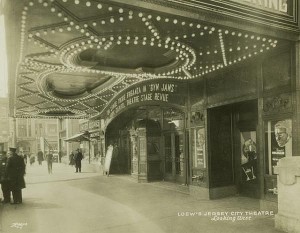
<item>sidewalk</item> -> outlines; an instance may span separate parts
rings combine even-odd
[[[54,164],[52,176],[48,174],[46,164],[29,168],[26,176],[27,188],[23,190],[24,203],[20,205],[7,205],[1,206],[3,215],[1,218],[2,232],[13,233],[17,232],[30,233],[123,233],[200,233],[236,233],[275,233],[279,232],[274,227],[274,215],[258,215],[259,205],[258,200],[242,197],[234,197],[215,200],[198,200],[183,192],[178,192],[165,182],[137,183],[128,176],[112,175],[108,177],[99,173],[87,172],[83,166],[82,173],[74,173],[74,167],[62,164]]]
[[[46,182],[65,181],[69,180],[87,178],[92,176],[96,176],[103,173],[100,172],[95,172],[94,165],[95,164],[90,164],[82,163],[82,172],[80,173],[75,173],[75,167],[62,163],[53,163],[53,165],[52,174],[48,174],[48,171],[46,162],[44,161],[41,166],[36,163],[33,166],[27,165],[25,179],[26,184],[42,183]]]

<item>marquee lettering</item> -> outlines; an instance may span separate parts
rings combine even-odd
[[[230,0],[236,2],[249,4],[255,7],[256,7],[267,10],[271,10],[279,12],[286,13],[288,12],[288,7],[287,0]]]
[[[172,83],[150,83],[152,84],[147,84],[137,87],[130,89],[122,95],[112,103],[107,111],[107,116],[113,117],[116,114],[123,109],[130,105],[147,101],[151,101],[168,102],[170,101],[170,94],[174,93],[174,95],[177,91],[177,85]]]

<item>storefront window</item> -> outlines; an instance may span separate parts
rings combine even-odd
[[[283,119],[285,120],[271,121],[266,122],[265,127],[265,138],[266,146],[265,144],[266,152],[266,172],[270,175],[274,175],[274,168],[277,164],[280,159],[286,157],[292,156],[292,123],[291,119]]]

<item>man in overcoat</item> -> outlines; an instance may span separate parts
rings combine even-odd
[[[42,151],[40,151],[42,150],[38,151],[37,157],[39,165],[42,165],[42,161],[44,160],[44,155]]]
[[[25,182],[24,178],[25,172],[25,163],[23,158],[16,153],[16,148],[9,148],[10,155],[12,155],[8,158],[7,167],[7,176],[9,180],[10,186],[10,190],[12,191],[13,199],[13,204],[21,204],[22,202],[22,189],[25,188]]]
[[[76,170],[76,174],[78,172],[81,172],[81,161],[83,158],[83,156],[79,148],[78,148],[75,153],[74,157]]]
[[[9,181],[7,177],[6,166],[7,168],[7,157],[6,152],[3,152],[1,156],[0,157],[0,179],[1,187],[3,195],[3,199],[2,202],[3,204],[8,203],[10,203],[11,200],[10,195],[10,188]]]

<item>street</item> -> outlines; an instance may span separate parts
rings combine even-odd
[[[20,232],[29,233],[69,233],[111,233],[132,232],[137,233],[188,232],[192,233],[201,232],[257,232],[273,232],[279,232],[274,229],[274,216],[246,216],[246,213],[255,213],[259,210],[258,200],[241,197],[234,197],[216,200],[198,200],[183,192],[179,192],[172,189],[172,185],[164,185],[164,182],[142,183],[136,183],[127,176],[120,176],[112,175],[108,177],[104,176],[100,173],[96,173],[85,170],[85,166],[83,165],[82,173],[74,173],[74,168],[67,165],[53,163],[53,174],[48,175],[46,164],[40,166],[36,164],[32,166],[27,165],[27,172],[26,177],[27,187],[23,191],[23,205],[11,205],[7,204],[0,207],[1,213],[1,232],[8,233]]]

